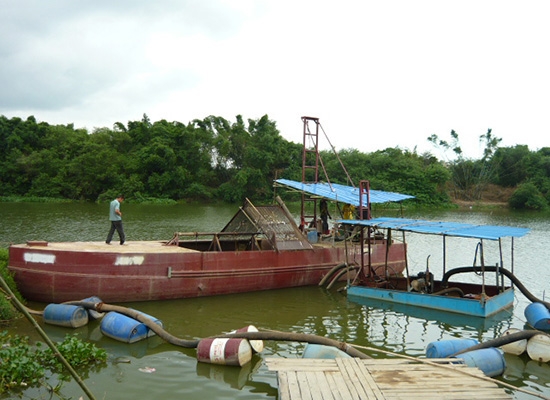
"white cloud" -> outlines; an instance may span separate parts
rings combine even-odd
[[[520,3],[503,0],[448,2],[431,0],[382,2],[345,0],[338,3],[323,1],[166,1],[162,2],[134,1],[75,3],[68,0],[36,1],[0,0],[3,11],[0,18],[0,113],[8,117],[34,115],[37,119],[52,123],[73,123],[78,127],[92,128],[140,119],[145,112],[153,120],[165,119],[185,122],[215,114],[231,120],[238,114],[255,119],[267,114],[276,122],[284,138],[301,143],[301,115],[317,116],[336,148],[354,147],[366,152],[397,146],[417,151],[433,150],[426,137],[436,134],[447,139],[451,129],[457,130],[467,156],[478,157],[482,152],[477,139],[491,127],[504,146],[527,144],[533,150],[547,145],[550,79],[545,47],[550,28],[545,21],[550,5],[541,0]]]

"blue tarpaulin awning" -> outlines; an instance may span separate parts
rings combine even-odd
[[[358,207],[360,206],[359,197],[359,188],[339,184],[317,183],[304,183],[286,179],[276,179],[276,184],[290,188],[316,196],[325,198],[329,200],[350,204]],[[391,192],[375,190],[369,190],[371,204],[377,203],[396,202],[414,198],[414,196]],[[367,206],[367,197],[365,193],[363,196],[363,205]]]
[[[493,240],[497,240],[503,237],[521,237],[525,235],[529,232],[528,228],[513,227],[505,226],[478,225],[465,223],[434,221],[419,220],[411,219],[382,217],[368,220],[339,220],[338,222],[343,224],[354,225],[383,229],[391,229],[418,233],[460,237]]]

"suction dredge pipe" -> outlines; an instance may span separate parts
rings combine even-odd
[[[487,272],[500,272],[512,281],[525,296],[529,300],[532,302],[536,302],[544,304],[550,310],[550,303],[537,298],[530,292],[527,289],[515,275],[505,268],[493,266],[485,266],[484,269]],[[481,272],[481,267],[468,266],[466,267],[461,267],[455,268],[445,273],[442,279],[442,284],[445,285],[447,284],[449,279],[452,275],[460,273],[475,272]]]
[[[263,340],[284,341],[305,342],[313,344],[320,344],[335,347],[345,352],[351,356],[364,359],[372,358],[348,344],[324,337],[311,334],[295,333],[291,333],[276,331],[261,331],[259,332],[251,332],[233,333],[216,336],[214,338],[240,338],[252,340]],[[174,345],[186,348],[196,348],[201,340],[198,339],[188,340],[178,338],[165,331],[161,326],[156,323],[151,319],[138,311],[124,307],[102,303],[96,303],[85,301],[75,301],[66,303],[83,307],[87,309],[92,309],[101,312],[114,311],[128,316],[143,323],[165,341]]]
[[[487,341],[473,346],[455,353],[448,357],[453,357],[463,353],[485,348],[489,348],[493,347],[497,348],[510,343],[525,339],[527,340],[536,335],[545,334],[540,331],[536,330],[525,330],[516,332],[502,336],[498,338]]]
[[[356,271],[360,268],[358,265],[348,265],[347,263],[343,263],[337,265],[330,270],[321,280],[318,285],[319,287],[326,286],[327,289],[331,289],[334,284],[339,281],[342,276],[351,272]],[[330,279],[330,281],[327,285],[327,283]]]

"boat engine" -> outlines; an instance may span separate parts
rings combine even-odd
[[[409,291],[413,291],[421,293],[432,293],[434,284],[433,279],[433,274],[428,271],[426,272],[420,272],[415,276],[411,276],[412,279],[410,283]]]

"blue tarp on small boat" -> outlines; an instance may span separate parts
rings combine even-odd
[[[495,240],[505,237],[521,237],[525,235],[529,232],[528,228],[513,227],[505,226],[478,225],[465,223],[433,221],[411,219],[382,217],[368,220],[338,220],[339,223],[351,225],[357,225],[381,229],[392,229],[402,231],[426,234],[432,234],[446,236]]]

